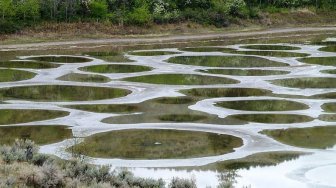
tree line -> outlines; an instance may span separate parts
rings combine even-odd
[[[61,22],[84,21],[95,21],[99,22],[106,21],[122,25],[126,24],[133,25],[146,25],[154,23],[160,24],[165,23],[172,23],[184,21],[192,21],[204,24],[215,25],[219,27],[227,25],[229,17],[239,17],[241,18],[256,17],[259,10],[267,7],[282,8],[295,8],[307,6],[318,8],[336,9],[336,0],[0,0],[0,31],[10,27],[15,30],[15,26],[26,25],[43,21],[56,21]]]

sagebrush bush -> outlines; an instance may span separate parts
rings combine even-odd
[[[59,169],[59,167],[52,163],[46,163],[44,165],[40,167],[43,175],[40,183],[40,187],[46,188],[55,187],[62,187],[65,185],[63,172]]]
[[[196,183],[194,179],[189,179],[177,178],[173,178],[169,185],[169,188],[197,188]]]
[[[108,188],[106,187],[125,188],[133,187],[136,188],[165,188],[166,186],[165,182],[161,179],[155,180],[157,179],[135,177],[133,173],[125,169],[111,171],[109,166],[100,166],[92,165],[82,160],[75,159],[66,161],[47,155],[37,153],[39,148],[32,141],[26,140],[16,140],[12,146],[0,146],[0,187],[38,187],[42,188],[65,187],[70,188],[85,187]],[[196,188],[195,180],[182,179],[178,178],[174,178],[168,186],[170,188]],[[29,153],[28,150],[32,153],[32,158],[27,157]]]
[[[7,163],[11,163],[15,161],[21,162],[24,161],[28,161],[32,159],[35,154],[37,154],[38,150],[38,146],[33,142],[29,140],[27,140],[17,139],[12,146],[4,146],[0,148],[0,154],[3,160]]]

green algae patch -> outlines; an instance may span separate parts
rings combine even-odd
[[[195,52],[217,52],[230,53],[236,51],[235,49],[222,47],[188,47],[184,48],[178,49],[182,51]]]
[[[212,74],[228,75],[243,76],[263,76],[278,75],[282,75],[290,73],[289,71],[271,70],[252,69],[209,69],[205,70],[199,70],[199,72],[207,73]]]
[[[177,85],[201,85],[220,84],[235,84],[240,82],[238,81],[233,79],[220,77],[207,76],[191,74],[157,74],[155,75],[149,75],[134,77],[123,79],[126,81],[137,82],[155,84]]]
[[[305,115],[287,114],[239,114],[237,115],[232,115],[228,116],[228,117],[236,119],[247,122],[263,123],[270,124],[283,124],[300,123],[309,122],[314,120],[314,118]]]
[[[256,88],[194,88],[196,89],[182,90],[180,92],[189,96],[198,97],[212,98],[225,97],[239,97],[258,96],[263,96],[270,95],[272,92],[269,90],[260,89]]]
[[[64,107],[74,109],[85,111],[100,113],[125,113],[138,112],[138,106],[134,105],[126,104],[97,104],[91,105],[68,105]]]
[[[330,66],[335,66],[336,64],[336,57],[311,57],[307,58],[303,58],[299,59],[299,61],[304,63],[317,65]]]
[[[85,82],[90,82],[101,83],[105,83],[111,81],[108,77],[103,76],[99,75],[85,74],[71,73],[66,75],[65,75],[58,78],[56,79],[64,81]]]
[[[96,100],[111,99],[125,96],[131,93],[131,91],[124,89],[115,88],[99,87],[80,86],[62,85],[35,85],[33,86],[24,86],[8,88],[4,88],[0,89],[0,99],[22,100],[41,101],[85,101]]]
[[[0,144],[4,145],[5,144],[10,144],[14,143],[15,139],[29,139],[33,141],[37,144],[42,145],[56,143],[66,139],[72,138],[72,130],[67,127],[68,126],[54,125],[40,125],[36,126],[16,126],[0,127]]]
[[[278,45],[244,45],[246,46],[241,46],[241,48],[249,49],[260,50],[299,50],[302,48],[292,46]]]
[[[238,110],[251,111],[283,111],[302,110],[309,109],[309,106],[306,105],[301,103],[292,101],[284,100],[240,100],[238,101],[225,101],[216,103],[216,106],[232,109]]]
[[[173,122],[192,122],[199,121],[205,119],[207,119],[207,116],[200,115],[184,114],[165,114],[167,115],[162,115],[157,118],[162,121]]]
[[[84,55],[88,55],[95,58],[110,62],[133,62],[133,60],[131,60],[123,55],[122,53],[113,51],[104,52],[100,52],[96,51],[98,52],[88,52],[84,53]]]
[[[267,56],[270,57],[289,57],[305,57],[310,55],[311,54],[303,53],[290,52],[280,51],[236,51],[235,53],[247,55]]]
[[[64,111],[49,110],[45,110],[25,109],[0,109],[0,125],[15,124],[32,122],[36,121],[40,121],[58,118],[63,117],[69,115],[69,113]]]
[[[84,67],[80,68],[80,70],[89,72],[100,73],[125,73],[140,72],[151,71],[152,69],[151,67],[135,65],[114,64],[113,64],[108,64],[110,65],[97,65]]]
[[[300,128],[279,129],[273,130],[265,130],[261,132],[261,133],[271,137],[276,140],[285,144],[293,146],[305,148],[322,149],[330,148],[336,145],[336,127],[334,126],[316,126],[318,127]]]
[[[322,105],[321,108],[326,112],[336,112],[336,103],[326,103]]]
[[[147,130],[143,129],[137,130],[124,130],[101,133],[85,138],[83,142],[68,149],[91,157],[112,158],[139,159],[166,159],[183,158],[200,157],[220,155],[233,152],[235,148],[242,146],[242,139],[234,136],[203,132],[190,131],[168,130],[151,129]]]
[[[27,58],[29,60],[40,61],[44,62],[61,63],[84,63],[92,61],[91,59],[83,57],[65,56],[39,56],[35,57],[31,57]]]
[[[190,97],[162,97],[160,98],[155,99],[152,101],[162,104],[188,104],[192,103],[196,101],[194,98]]]
[[[288,64],[283,63],[269,60],[264,58],[247,56],[179,56],[177,57],[173,57],[167,60],[170,63],[199,66],[216,67],[279,67],[288,66]]]
[[[50,63],[46,62],[42,62],[26,61],[4,61],[0,62],[0,67],[9,68],[17,68],[34,69],[47,69],[56,68],[60,66],[60,65]]]
[[[180,52],[164,51],[140,51],[136,52],[132,52],[128,53],[131,55],[140,56],[158,56],[169,55],[180,54]]]
[[[332,70],[323,70],[319,72],[330,74],[336,74],[336,70],[334,69],[330,69]]]
[[[333,46],[329,46],[323,47],[319,49],[320,51],[331,52],[336,52],[336,45],[331,45]]]
[[[319,120],[329,122],[336,122],[336,114],[321,114],[318,118]]]
[[[10,82],[26,80],[31,79],[36,76],[36,74],[31,72],[18,70],[8,69],[0,69],[0,82]]]
[[[328,92],[330,93],[326,93],[314,95],[310,98],[314,98],[315,100],[315,98],[320,99],[318,98],[327,99],[336,99],[336,92]]]
[[[295,78],[281,79],[269,81],[273,84],[286,87],[295,88],[299,88],[303,89],[308,88],[336,88],[336,78],[328,77],[307,77],[303,78]]]

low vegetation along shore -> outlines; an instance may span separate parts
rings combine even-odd
[[[20,1],[6,0],[0,0],[0,35],[1,43],[34,42],[69,40],[89,38],[105,38],[129,35],[158,35],[194,33],[201,33],[263,29],[269,27],[304,26],[319,26],[335,24],[336,6],[335,1],[325,0],[297,0],[293,1],[283,0],[193,0],[189,1],[171,0],[84,0],[80,1],[68,0],[63,1],[57,0],[24,0]]]
[[[44,188],[55,187],[66,187],[70,188],[85,187],[108,188],[112,187],[121,188],[127,188],[131,187],[142,188],[197,188],[194,179],[173,178],[169,183],[161,179],[155,180],[155,179],[135,177],[131,172],[124,169],[111,171],[109,166],[99,166],[91,165],[84,161],[75,158],[71,160],[62,160],[53,156],[46,155],[38,153],[38,146],[29,140],[17,140],[11,146],[0,146],[0,187],[40,187]]]

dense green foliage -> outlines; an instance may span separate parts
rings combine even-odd
[[[152,23],[172,23],[184,21],[191,21],[203,24],[215,25],[219,27],[227,25],[232,17],[246,18],[251,17],[258,17],[260,9],[267,9],[271,11],[281,8],[286,8],[311,7],[327,9],[332,9],[336,8],[336,0],[190,0],[186,1],[182,0],[0,0],[0,33],[7,33],[14,32],[25,26],[44,20],[51,21],[106,21],[121,25],[127,24],[138,25],[148,25]]]

